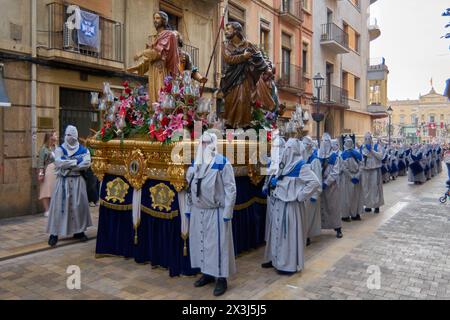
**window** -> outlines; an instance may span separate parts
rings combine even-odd
[[[293,11],[291,9],[291,2],[293,1],[289,0],[282,0],[282,4],[281,11],[284,12],[289,12]]]
[[[402,114],[400,116],[400,124],[405,124],[405,120],[406,116]]]
[[[441,114],[440,116],[440,120],[443,121],[444,121],[444,114]]]
[[[434,123],[435,121],[435,114],[430,114],[429,118],[429,122]]]
[[[172,30],[179,30],[179,24],[180,18],[178,16],[167,13],[169,18],[169,25]]]
[[[413,115],[415,114],[411,115],[411,124],[416,125],[418,125],[418,119],[417,115]]]
[[[333,22],[333,12],[329,9],[327,7],[327,23],[329,24]]]
[[[165,12],[168,16],[168,23],[170,27],[174,30],[176,30],[182,32],[182,22],[183,12],[181,8],[170,3],[165,1],[161,1],[160,4],[160,10]]]
[[[284,33],[282,33],[282,71],[282,78],[287,77],[288,80],[289,78],[290,73],[291,55],[291,36],[288,35]]]
[[[359,53],[360,51],[360,34],[355,32],[355,51]]]
[[[309,0],[303,0],[303,9],[309,11]]]
[[[268,57],[269,55],[269,39],[270,27],[270,23],[264,20],[261,20],[260,35],[260,48]]]
[[[361,97],[360,96],[360,78],[356,77],[354,77],[354,99],[356,100],[360,100]]]
[[[378,105],[382,104],[381,103],[380,98],[380,85],[377,83],[370,85],[369,96],[369,104]]]
[[[344,71],[342,74],[343,88],[344,89],[348,91],[348,97],[351,99],[355,100],[359,100],[360,98],[360,78],[357,77],[352,74],[349,73]]]
[[[355,51],[355,52],[359,52],[360,48],[360,34],[357,32],[350,26],[345,22],[343,22],[343,28],[344,32],[348,35],[348,42],[349,48]]]
[[[237,6],[232,3],[229,3],[228,12],[228,22],[238,22],[242,25],[244,33],[245,35],[246,31],[246,27],[245,10]]]
[[[303,42],[302,57],[302,66],[303,74],[309,74],[309,62],[308,64],[309,56],[309,47],[308,43]]]

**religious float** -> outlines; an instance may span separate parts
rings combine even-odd
[[[185,176],[195,152],[198,138],[204,130],[211,130],[219,135],[219,152],[231,156],[237,184],[237,196],[233,221],[233,232],[236,255],[258,247],[264,243],[266,200],[261,193],[265,163],[269,149],[270,131],[274,125],[275,115],[258,108],[253,112],[255,128],[267,128],[268,137],[241,138],[235,133],[225,134],[223,129],[215,127],[208,115],[210,101],[199,97],[198,85],[191,85],[190,74],[187,70],[183,80],[167,77],[160,96],[160,102],[149,105],[148,96],[144,87],[132,87],[126,82],[121,96],[115,97],[108,84],[104,83],[104,90],[101,100],[94,92],[91,103],[100,109],[103,121],[100,131],[86,143],[92,151],[92,169],[101,182],[99,218],[96,252],[97,257],[108,256],[118,256],[134,258],[136,262],[167,268],[171,276],[196,274],[197,270],[190,269],[189,253],[188,226],[183,210],[187,182]]]
[[[188,67],[189,57],[179,48],[176,54],[173,47],[178,42],[172,37],[180,35],[165,29],[164,12],[154,14],[154,22],[159,34],[136,59],[144,58],[142,63],[129,69],[129,72],[149,73],[149,88],[124,82],[124,89],[120,96],[115,96],[108,83],[104,84],[103,94],[93,93],[91,103],[101,111],[101,128],[87,143],[92,152],[92,169],[101,182],[99,218],[96,252],[97,257],[113,255],[132,258],[139,263],[149,263],[169,269],[170,276],[191,275],[199,272],[190,268],[188,222],[185,216],[186,173],[194,158],[198,139],[205,130],[212,130],[219,138],[218,152],[226,156],[233,165],[237,188],[237,196],[232,223],[235,255],[258,247],[264,243],[266,207],[266,198],[261,193],[270,145],[271,132],[276,128],[276,121],[283,109],[279,103],[271,69],[258,50],[251,47],[247,57],[250,68],[236,69],[228,73],[230,79],[229,88],[245,87],[244,96],[234,100],[241,110],[234,113],[238,118],[245,114],[251,121],[245,130],[225,130],[225,125],[211,109],[211,100],[202,96],[203,90],[199,86],[207,80],[194,68]],[[264,98],[251,100],[247,88],[253,88]],[[235,32],[230,36],[238,42],[243,39],[236,36],[239,28],[235,26]],[[180,61],[175,65],[166,65],[171,61]],[[225,99],[225,110],[230,107]]]

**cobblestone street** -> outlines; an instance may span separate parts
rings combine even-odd
[[[386,204],[379,215],[365,214],[362,222],[344,223],[344,239],[336,239],[333,232],[326,231],[306,249],[306,263],[304,272],[288,277],[278,275],[273,270],[260,268],[264,251],[264,247],[237,258],[238,273],[229,280],[229,289],[222,299],[450,299],[450,207],[439,203],[438,198],[443,193],[446,174],[442,174],[421,186],[408,185],[404,177],[383,186]],[[0,222],[2,240],[0,268],[0,299],[213,299],[213,285],[198,289],[193,287],[194,277],[180,277],[170,278],[167,271],[120,258],[95,258],[95,239],[85,243],[72,243],[49,250],[45,249],[46,239],[42,229],[46,221],[41,217],[28,217]],[[67,277],[66,268],[71,265],[78,265],[81,269],[81,290],[67,290],[66,285]],[[367,285],[369,265],[380,269],[380,289],[369,289]],[[29,254],[21,253],[14,257],[14,248],[30,246],[42,247],[42,251]],[[94,228],[90,232],[91,237],[95,235]],[[33,237],[38,243],[32,244]]]

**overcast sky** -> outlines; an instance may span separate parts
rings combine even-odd
[[[377,18],[381,31],[381,37],[371,42],[371,58],[380,57],[385,57],[390,71],[388,85],[388,98],[392,100],[399,99],[417,99],[419,95],[428,93],[430,89],[430,79],[433,78],[434,87],[438,93],[443,93],[446,79],[450,78],[450,39],[440,39],[446,32],[450,32],[450,28],[445,29],[445,25],[450,22],[450,18],[440,16],[445,9],[450,7],[450,0],[378,0],[371,8],[371,18]]]

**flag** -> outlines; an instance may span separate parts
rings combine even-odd
[[[447,97],[450,101],[450,78],[446,80],[446,87],[444,91],[444,94],[443,95]]]
[[[99,16],[95,14],[81,10],[81,19],[80,28],[78,31],[78,43],[84,45],[95,48],[98,52],[100,48],[99,21]]]

